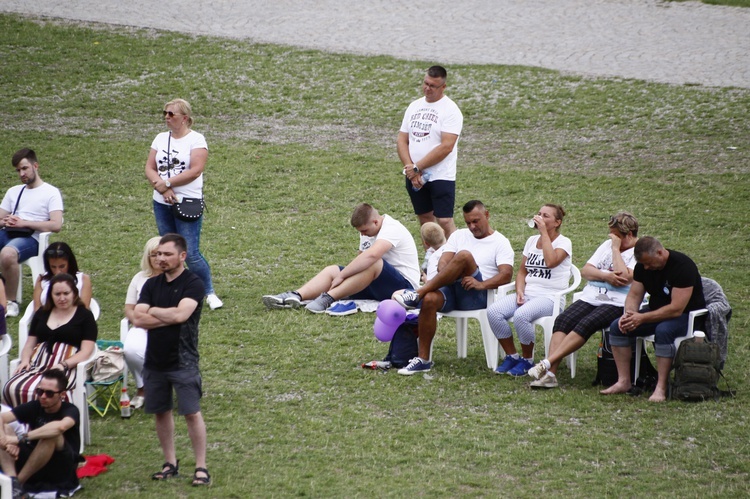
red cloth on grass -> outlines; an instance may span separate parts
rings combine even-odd
[[[107,471],[107,466],[115,462],[115,461],[112,457],[105,454],[99,454],[101,455],[87,456],[83,456],[85,460],[85,464],[77,469],[77,475],[79,479],[86,477],[93,477]]]

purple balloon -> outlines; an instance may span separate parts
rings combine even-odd
[[[398,325],[394,326],[384,323],[381,319],[376,317],[374,325],[374,334],[377,339],[382,342],[389,342],[394,338],[395,333],[399,326]]]
[[[378,307],[376,316],[384,323],[395,328],[396,328],[404,322],[406,317],[406,310],[393,299],[389,299],[381,302]]]

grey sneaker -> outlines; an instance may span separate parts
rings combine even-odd
[[[539,388],[550,389],[558,387],[558,382],[555,375],[549,372],[547,372],[542,378],[530,383],[531,388]]]
[[[313,313],[319,314],[325,312],[335,300],[325,292],[318,297],[314,300],[305,306],[305,309]]]
[[[301,298],[296,292],[288,291],[277,295],[265,295],[261,298],[264,304],[268,309],[280,309],[291,308],[298,309],[301,305]]]
[[[547,369],[542,361],[541,361],[528,370],[528,375],[538,381],[547,371]]]
[[[396,293],[391,297],[403,307],[408,310],[417,308],[421,300],[418,293],[413,290],[404,290],[401,294]]]

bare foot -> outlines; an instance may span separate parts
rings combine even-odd
[[[662,390],[660,390],[657,388],[649,399],[648,398],[649,402],[665,402],[666,400],[666,393]]]
[[[619,394],[626,393],[631,388],[630,383],[621,383],[618,381],[617,383],[604,390],[600,390],[600,394],[605,395]]]

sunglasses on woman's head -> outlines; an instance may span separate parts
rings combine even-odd
[[[44,390],[39,388],[35,388],[34,392],[37,397],[42,397],[40,396],[44,395],[48,398],[52,397],[56,394],[62,393],[62,391]]]
[[[45,253],[49,257],[62,257],[67,255],[63,249],[58,249],[52,248],[51,249],[47,249]]]

